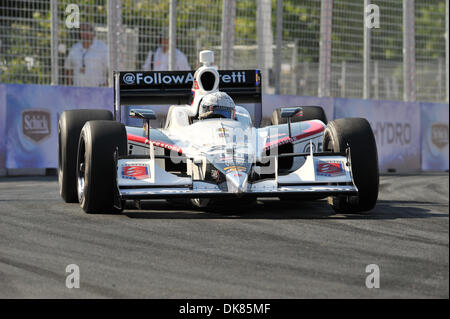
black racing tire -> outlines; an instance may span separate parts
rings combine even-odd
[[[359,213],[369,211],[375,207],[378,196],[379,186],[379,173],[377,149],[375,138],[369,122],[363,118],[343,118],[330,121],[324,131],[323,146],[323,151],[345,152],[347,145],[350,147],[350,158],[354,182],[358,190],[358,196],[333,196],[329,198],[329,203],[336,213]]]
[[[121,123],[114,121],[88,121],[83,127],[80,135],[77,160],[77,189],[79,201],[82,208],[86,213],[116,213],[124,209],[122,204],[120,208],[114,205],[114,199],[118,191],[116,177],[116,172],[115,155],[120,156],[126,155],[127,145],[127,136],[125,126]]]
[[[312,120],[321,120],[324,124],[328,123],[326,115],[322,107],[318,106],[302,106],[303,115],[300,117],[294,117],[291,119],[291,123]],[[273,111],[271,121],[272,125],[287,124],[287,118],[281,118],[280,113],[281,108],[278,108]]]
[[[77,110],[72,110],[64,111],[61,115],[58,122],[58,175],[59,191],[61,196],[65,202],[70,203],[78,202],[76,176],[76,169],[78,142],[81,130],[86,122],[90,120],[113,120],[113,116],[111,112],[107,110],[89,109],[81,109]]]

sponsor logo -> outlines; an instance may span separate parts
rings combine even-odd
[[[411,144],[412,138],[412,129],[410,123],[390,122],[374,122],[376,123],[371,123],[374,134],[377,141],[380,145],[388,144],[407,145]]]
[[[246,167],[242,166],[229,166],[224,168],[224,170],[227,172],[225,173],[236,172],[244,172],[246,171]]]
[[[181,148],[174,145],[169,144],[159,141],[152,141],[152,143],[154,146],[163,148],[180,153],[182,153],[182,149]]]
[[[218,128],[217,131],[219,134],[218,133],[219,137],[225,138],[230,136],[229,135],[229,134],[227,129],[223,128]]]
[[[278,140],[266,142],[265,147],[264,145],[264,150],[275,148],[276,148],[279,146],[290,143],[293,141],[293,138],[291,138],[288,136],[285,137]]]
[[[194,82],[194,77],[193,73],[181,74],[166,74],[162,72],[153,72],[153,73],[144,75],[144,73],[125,73],[122,77],[123,82],[128,85],[138,85],[144,83],[144,84],[153,85],[164,84],[168,85],[173,84],[186,84],[193,83],[194,85],[194,89],[198,89],[198,83]],[[246,72],[234,71],[229,74],[219,74],[220,81],[223,83],[246,83]]]
[[[147,84],[153,85],[162,84],[181,84],[192,83],[194,79],[192,73],[184,74],[164,74],[160,72],[154,72],[153,74],[149,74],[145,75],[145,77],[143,73],[135,73],[137,74],[130,73],[126,73],[122,78],[124,83],[131,85],[135,84],[138,85],[142,83]]]
[[[449,129],[448,124],[444,123],[433,123],[431,126],[431,140],[434,145],[438,148],[441,149],[448,145],[449,141]]]
[[[123,75],[123,81],[127,84],[131,85],[135,83],[135,75],[132,73],[127,73]]]
[[[25,136],[31,140],[36,143],[40,143],[51,135],[51,115],[49,111],[46,110],[32,109],[22,111],[22,132]]]
[[[140,180],[150,178],[149,169],[147,165],[145,164],[128,164],[122,166],[122,178],[127,179],[136,180]]]
[[[246,82],[246,76],[245,72],[233,72],[230,74],[219,74],[219,79],[224,83],[237,83]]]
[[[342,163],[340,162],[318,162],[317,165],[316,171],[319,176],[333,177],[340,176],[345,174]]]

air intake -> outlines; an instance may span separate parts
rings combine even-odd
[[[216,79],[216,75],[214,73],[207,71],[206,71],[202,73],[199,80],[200,80],[202,86],[205,91],[210,91],[214,89]]]

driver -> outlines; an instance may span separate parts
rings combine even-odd
[[[227,93],[223,92],[213,92],[215,93],[210,93],[204,96],[200,103],[199,112],[199,120],[213,118],[222,118],[235,119],[235,105],[233,100]]]

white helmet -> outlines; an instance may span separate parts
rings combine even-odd
[[[235,105],[233,100],[226,92],[219,92],[210,93],[204,96],[200,104],[199,111],[199,119],[214,118],[225,118],[234,119],[235,115]]]

